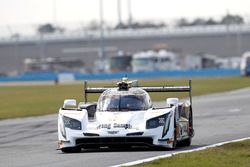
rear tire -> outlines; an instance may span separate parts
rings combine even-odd
[[[65,147],[67,148],[63,148],[60,150],[64,153],[77,153],[81,152],[81,148],[79,147]]]
[[[182,141],[183,146],[190,146],[192,142],[192,141],[191,137],[188,138]]]
[[[192,141],[191,137],[190,137],[186,139],[182,141],[181,141],[180,145],[183,146],[190,146],[191,145],[191,141]]]

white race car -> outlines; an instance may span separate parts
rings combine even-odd
[[[132,146],[153,146],[169,148],[175,148],[177,144],[188,146],[191,144],[191,140],[194,135],[192,109],[191,80],[188,86],[175,86],[153,87],[143,87],[133,86],[134,82],[128,81],[127,78],[123,78],[123,80],[117,84],[119,86],[112,88],[87,88],[87,82],[85,82],[85,102],[81,102],[77,107],[75,99],[66,99],[62,108],[60,108],[58,118],[58,137],[59,149],[63,152],[67,153],[72,152],[80,152],[82,148],[87,149],[97,149],[101,147],[105,147],[116,148]],[[148,92],[188,92],[189,94],[190,100],[180,103],[178,98],[167,98],[165,107],[154,108]],[[102,93],[97,103],[87,103],[87,93]]]

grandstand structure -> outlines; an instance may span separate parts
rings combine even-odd
[[[145,50],[162,48],[176,51],[182,54],[188,54],[207,53],[223,57],[240,57],[245,52],[250,50],[250,25],[244,24],[240,25],[222,25],[206,26],[174,27],[168,27],[156,29],[139,29],[105,30],[104,35],[104,43],[105,57],[112,56],[122,49],[122,51],[132,53]],[[94,65],[96,60],[100,59],[100,31],[85,31],[75,34],[69,33],[36,35],[30,36],[17,36],[6,38],[0,38],[0,74],[21,73],[24,71],[24,60],[28,58],[33,59],[60,58],[61,59],[80,60],[84,62],[84,68],[90,73],[94,71]]]

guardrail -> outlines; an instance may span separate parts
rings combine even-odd
[[[166,36],[183,36],[206,35],[213,35],[231,33],[237,34],[244,33],[250,33],[250,25],[246,24],[241,25],[223,25],[203,26],[199,26],[177,27],[172,27],[156,28],[134,29],[112,30],[105,30],[104,32],[105,38],[109,39],[116,38],[131,38],[146,37],[153,36],[157,37]],[[88,30],[89,31],[84,31],[72,32],[62,33],[44,34],[43,36],[37,35],[24,36],[8,38],[0,38],[0,44],[10,43],[25,42],[34,42],[43,40],[46,41],[62,41],[69,40],[100,39],[100,33],[98,30],[94,31]]]

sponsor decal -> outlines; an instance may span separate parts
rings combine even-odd
[[[97,129],[111,129],[111,124],[110,123],[108,124],[101,124],[97,126]]]
[[[132,125],[128,124],[122,124],[114,123],[113,129],[114,128],[121,128],[128,129],[132,129]]]
[[[116,134],[120,131],[106,131],[110,134]]]
[[[111,129],[111,127],[114,128],[121,128],[128,129],[132,129],[132,125],[130,124],[123,124],[115,123],[114,122],[113,127],[111,123],[107,124],[101,124],[97,126],[97,129]]]

